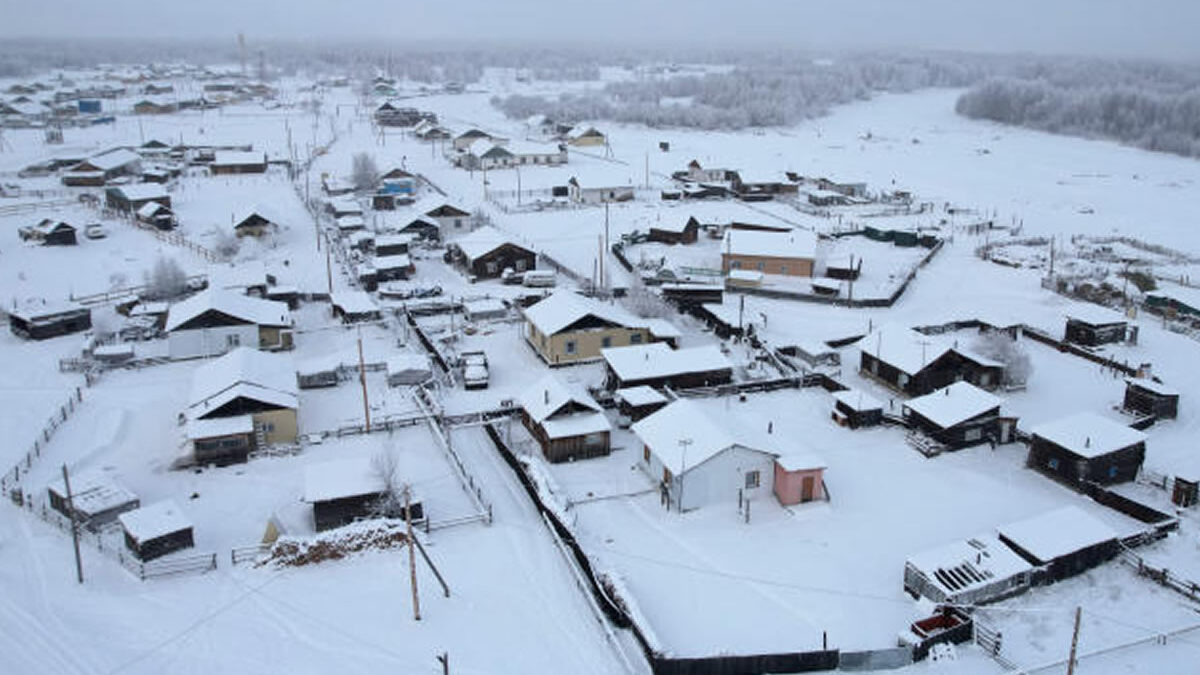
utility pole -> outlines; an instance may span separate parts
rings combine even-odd
[[[1074,625],[1070,653],[1067,665],[1067,675],[1073,675],[1075,670],[1076,658],[1081,619],[1081,606],[1077,606],[1075,614]]]
[[[70,516],[71,528],[76,566],[78,583],[82,584],[84,580],[83,575],[82,564],[79,545],[79,540],[78,523],[73,506],[73,495],[69,480],[67,465],[64,463],[62,467],[62,473],[67,496],[67,509]]]
[[[405,519],[409,550],[409,562],[413,610],[414,620],[418,621],[421,619],[420,614],[420,610],[415,558],[416,554],[412,527],[410,505],[411,507],[411,492],[410,488],[407,484],[404,488]]]
[[[358,337],[357,341],[359,362],[360,382],[362,390],[362,394],[365,422],[365,432],[370,434],[370,419],[368,395],[366,381],[361,332],[361,324],[358,329]]]
[[[605,201],[605,224],[603,245],[601,253],[602,260],[607,253],[609,245],[609,238],[610,234],[609,223],[609,203]],[[611,278],[609,281],[609,285],[611,285]]]
[[[443,675],[449,675],[449,658],[447,652],[444,652],[436,657],[440,663],[442,667],[442,671]]]
[[[326,254],[327,252],[327,276],[328,292],[332,295],[332,276],[331,257],[331,253],[327,247]]]

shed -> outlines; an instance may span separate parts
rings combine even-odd
[[[266,173],[267,168],[267,159],[265,153],[261,153],[242,151],[221,151],[215,153],[214,160],[209,164],[210,174],[215,175],[244,174]]]
[[[330,387],[337,386],[341,380],[341,356],[334,354],[308,360],[298,364],[296,373],[297,377],[297,384],[299,389],[306,389]]]
[[[400,279],[406,279],[415,272],[415,267],[409,254],[402,253],[388,256],[375,255],[372,263],[376,271],[376,281],[379,282]]]
[[[883,403],[861,390],[851,389],[833,392],[834,406],[831,416],[833,420],[840,425],[855,429],[862,427],[878,425],[882,422],[883,410]]]
[[[993,389],[999,386],[1003,378],[1004,364],[977,353],[960,344],[958,340],[938,335],[926,335],[898,325],[888,324],[880,327],[859,341],[861,351],[860,373],[905,394],[918,396],[961,380],[985,389]]]
[[[396,513],[388,513],[383,508],[383,499],[387,493],[387,485],[380,471],[375,468],[370,459],[363,458],[317,463],[306,467],[304,477],[304,492],[303,501],[312,504],[315,530],[319,532],[338,527],[360,520],[379,516],[404,515],[403,507]],[[413,499],[410,510],[413,521],[423,521],[425,516],[422,504]]]
[[[171,230],[176,224],[174,214],[170,208],[159,203],[151,201],[144,204],[136,210],[136,216],[137,220],[163,230]]]
[[[241,211],[231,217],[233,230],[239,236],[260,236],[268,232],[280,229],[283,224],[282,219],[275,215],[272,210],[266,207],[259,205]]]
[[[156,202],[170,208],[172,205],[170,196],[161,185],[150,183],[139,184],[110,187],[105,190],[105,203],[107,207],[125,213],[133,213],[149,202]]]
[[[986,442],[1009,443],[1016,419],[1000,417],[1001,399],[963,380],[902,404],[902,415],[909,425],[950,449],[958,449]]]
[[[508,307],[501,299],[486,297],[472,299],[463,301],[463,310],[467,320],[474,321],[497,319],[502,319],[508,315]]]
[[[90,329],[92,325],[90,309],[72,302],[52,303],[43,301],[26,303],[8,312],[10,330],[16,335],[23,338],[40,340],[82,331]]]
[[[667,405],[671,401],[666,396],[649,386],[641,385],[617,390],[614,393],[619,413],[631,423],[638,421]]]
[[[75,520],[91,530],[96,530],[116,520],[119,514],[138,508],[140,504],[138,497],[109,475],[98,471],[79,472],[71,477],[71,506],[68,507],[67,493],[64,481],[60,480],[53,481],[47,488],[49,504],[55,510],[70,519],[74,513]]]
[[[905,562],[904,589],[915,597],[924,597],[933,602],[972,605],[997,601],[1026,591],[1032,583],[1032,565],[994,537],[980,536],[940,546],[911,556]]]
[[[998,528],[1000,541],[1033,566],[1045,568],[1045,579],[1047,583],[1070,577],[1102,564],[1116,555],[1120,547],[1117,534],[1109,526],[1075,506],[1068,506]]]
[[[529,387],[521,397],[521,422],[538,443],[548,461],[557,462],[609,455],[611,427],[599,404],[579,385],[563,383],[553,375],[546,375],[540,381]]]
[[[1115,312],[1097,307],[1081,307],[1066,317],[1064,341],[1087,346],[1097,346],[1102,344],[1123,342],[1127,337],[1128,323],[1123,316]]]
[[[400,234],[378,235],[375,239],[375,253],[379,256],[388,256],[409,253],[410,246],[414,238],[412,234]]]
[[[776,457],[774,465],[774,483],[773,490],[776,497],[782,505],[789,506],[827,498],[823,477],[826,465],[822,458],[811,452],[803,450],[794,450]]]
[[[1147,434],[1090,411],[1076,414],[1037,426],[1031,430],[1031,440],[1026,465],[1047,475],[1068,484],[1090,483],[1111,484],[1134,480],[1145,458]]]
[[[409,353],[404,353],[393,356],[387,360],[386,365],[387,373],[386,377],[388,385],[392,387],[410,385],[416,385],[429,380],[433,376],[429,357],[423,354]]]
[[[341,290],[331,294],[331,304],[333,316],[340,319],[344,323],[350,323],[376,321],[382,318],[381,310],[367,292],[359,290]]]
[[[256,446],[255,422],[253,415],[244,414],[230,417],[216,417],[204,419],[189,419],[186,424],[185,431],[186,440],[191,447],[193,460],[198,465],[212,465],[223,466],[236,463],[244,463]]]
[[[654,387],[690,388],[726,384],[732,380],[732,364],[716,345],[711,345],[674,350],[663,343],[653,343],[646,345],[635,345],[602,349],[600,352],[606,363],[606,383],[610,389],[626,388],[644,384]]]
[[[697,242],[700,223],[693,215],[684,222],[674,222],[666,223],[658,222],[650,226],[648,237],[649,241],[670,244],[689,244]]]
[[[122,513],[117,517],[123,529],[125,545],[138,559],[144,562],[161,557],[173,552],[194,546],[192,524],[173,500],[166,500]]]
[[[1146,378],[1127,378],[1123,406],[1125,410],[1146,415],[1151,415],[1159,419],[1175,419],[1178,411],[1179,392],[1155,380]]]
[[[20,228],[19,234],[22,239],[35,241],[45,245],[78,245],[76,227],[62,221],[51,219],[43,219],[33,226]]]

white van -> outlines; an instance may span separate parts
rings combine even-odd
[[[546,270],[531,270],[525,272],[522,279],[522,284],[526,287],[554,287],[556,284],[556,275],[554,271]]]

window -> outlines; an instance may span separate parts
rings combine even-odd
[[[732,269],[740,269],[742,268],[741,261],[739,260],[733,260],[730,265]]]
[[[630,344],[633,345],[642,344],[643,340],[643,335],[640,333],[634,333],[630,335]]]
[[[1118,474],[1118,466],[1114,465],[1109,467],[1108,476],[1111,479],[1115,479]]]
[[[236,334],[226,334],[226,346],[231,349],[240,346],[240,336]]]
[[[612,346],[612,340],[611,336],[606,336],[602,338],[602,347],[607,348]]]
[[[497,262],[487,262],[485,266],[486,272],[490,275],[494,275],[497,271]]]
[[[672,474],[668,468],[664,467],[663,472],[663,482],[669,484],[672,478]]]
[[[577,354],[577,343],[573,340],[568,340],[565,345],[565,350],[567,354]]]
[[[973,441],[978,440],[982,438],[982,430],[980,427],[970,428],[964,431],[964,440],[969,441]]]
[[[457,217],[454,221],[454,227],[457,228],[461,228],[462,224],[462,219]]]
[[[751,489],[758,488],[760,485],[760,472],[756,470],[750,471],[745,474],[745,489]]]
[[[789,269],[787,265],[781,265],[780,268],[780,274],[784,275],[788,275],[789,273]]]
[[[515,270],[518,272],[522,272],[526,270],[527,266],[527,261],[524,259],[517,259],[514,264],[515,264]]]
[[[646,463],[650,463],[650,451],[648,445],[643,445],[643,458]]]
[[[1059,462],[1057,458],[1049,458],[1047,461],[1047,467],[1052,470],[1057,470],[1059,467]]]
[[[759,271],[764,271],[765,267],[764,263],[763,262],[760,262],[756,263],[756,269]]]

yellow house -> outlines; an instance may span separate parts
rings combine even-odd
[[[526,329],[525,334],[526,340],[545,362],[551,365],[565,364],[601,359],[600,349],[650,343],[653,337],[648,320],[636,317],[619,306],[584,297],[573,292],[561,290],[525,310]]]
[[[193,377],[192,391],[187,412],[186,438],[194,460],[200,463],[226,464],[245,460],[250,451],[272,445],[296,443],[298,436],[298,388],[291,356],[267,353],[242,346],[198,368]]]

